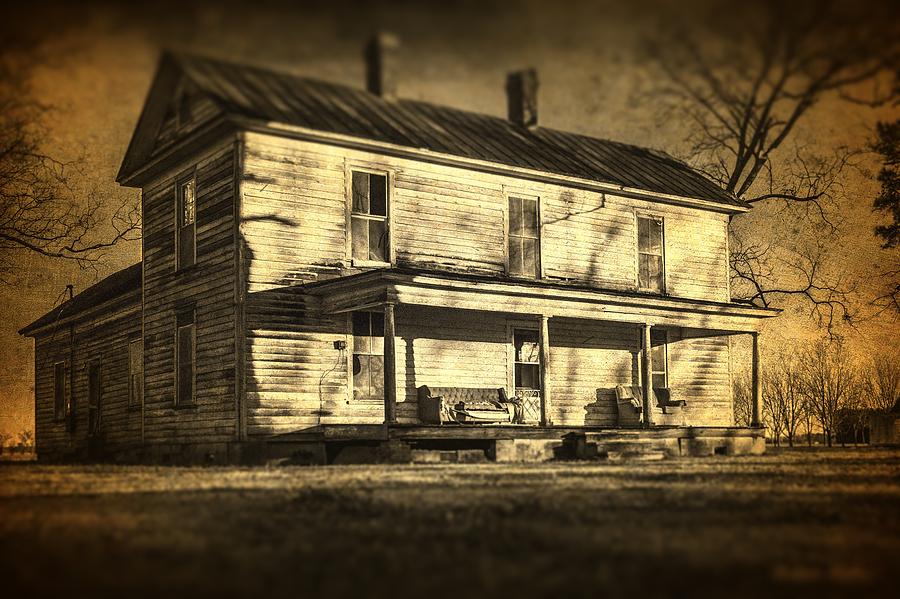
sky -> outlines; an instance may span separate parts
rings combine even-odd
[[[265,0],[244,4],[226,0],[215,3],[172,2],[164,0],[151,4],[27,2],[0,15],[8,26],[31,34],[39,43],[31,75],[34,93],[53,109],[46,118],[47,152],[62,159],[82,159],[80,183],[102,195],[110,207],[139,199],[139,191],[120,187],[113,181],[144,101],[161,50],[170,48],[252,63],[354,86],[363,85],[362,46],[375,30],[390,30],[403,42],[398,57],[399,95],[505,117],[505,73],[528,66],[537,68],[540,80],[539,109],[541,125],[661,149],[676,155],[684,151],[684,123],[660,121],[657,104],[645,93],[655,85],[657,74],[642,60],[641,50],[672,17],[691,20],[721,7],[712,2],[608,1],[589,2],[496,0],[427,2],[289,2]],[[115,271],[140,260],[139,241],[118,245],[93,269],[22,255],[22,279],[14,286],[0,287],[0,431],[15,432],[33,426],[33,344],[15,331],[53,308],[69,282],[79,291]],[[878,166],[868,157],[847,176],[848,201],[840,210],[845,219],[841,242],[834,249],[839,261],[860,284],[860,298],[870,297],[876,270],[891,257],[881,250],[871,231],[878,219],[869,208],[878,188],[872,177]],[[899,118],[896,108],[873,110],[831,98],[812,109],[799,132],[824,152],[841,145],[865,146],[878,119]],[[842,331],[861,354],[874,344],[897,352],[897,318],[883,315]],[[822,334],[800,305],[785,304],[785,313],[766,333],[775,346]],[[741,27],[736,19],[725,22],[727,27]]]

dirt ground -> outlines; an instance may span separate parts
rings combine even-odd
[[[675,459],[656,462],[570,463],[513,466],[492,464],[404,466],[285,467],[269,469],[0,465],[0,576],[4,596],[219,596],[357,596],[630,597],[765,596],[900,596],[900,450],[849,450],[790,451],[766,456]]]

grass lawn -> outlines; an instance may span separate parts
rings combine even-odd
[[[492,464],[250,468],[196,468],[11,464],[0,466],[0,588],[5,596],[267,596],[457,596],[636,597],[659,596],[881,596],[900,597],[900,451],[865,449],[788,451],[764,456],[674,459],[657,462],[567,463],[512,466]]]

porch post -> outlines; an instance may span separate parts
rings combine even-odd
[[[761,366],[759,339],[759,332],[751,332],[752,340],[752,397],[751,426],[756,427],[761,426],[762,403]]]
[[[539,338],[540,352],[540,382],[541,404],[541,426],[547,426],[552,425],[551,416],[551,405],[552,407],[550,384],[549,384],[551,372],[549,329],[549,321],[550,317],[546,315],[541,315],[541,322]]]
[[[395,354],[395,326],[394,303],[386,303],[384,307],[384,404],[385,424],[393,424],[397,423],[396,412],[396,377]]]
[[[651,332],[651,324],[645,323],[642,328],[642,386],[643,406],[642,408],[644,416],[643,422],[646,429],[652,426],[652,399],[653,395],[652,384]]]

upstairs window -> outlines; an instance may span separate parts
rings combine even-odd
[[[355,400],[384,400],[384,318],[382,313],[356,312],[352,314],[353,352],[352,364],[353,378],[353,395]]]
[[[667,369],[667,332],[664,330],[651,329],[651,350],[652,388],[656,389],[668,387]]]
[[[177,193],[176,210],[177,214],[176,219],[176,268],[180,270],[194,265],[196,261],[196,179],[192,177],[178,183],[176,187]]]
[[[193,309],[179,313],[177,317],[176,340],[176,391],[175,402],[176,406],[190,405],[194,403],[195,397],[195,384],[196,380],[195,373],[196,338]]]
[[[663,219],[654,217],[637,217],[638,231],[638,290],[656,293],[664,293],[664,236]]]
[[[389,261],[387,210],[388,202],[387,175],[358,171],[352,171],[351,227],[352,259],[358,262],[373,262],[384,263]]]
[[[141,339],[136,339],[129,342],[128,350],[129,354],[129,398],[128,403],[129,407],[141,406],[143,397],[143,345]]]
[[[71,406],[67,400],[66,387],[66,366],[65,362],[58,362],[54,364],[54,415],[56,420],[62,420],[70,414]]]
[[[537,199],[530,198],[509,197],[509,232],[508,236],[509,254],[509,261],[508,274],[515,276],[534,278],[540,278],[540,243],[539,236],[540,228]]]

